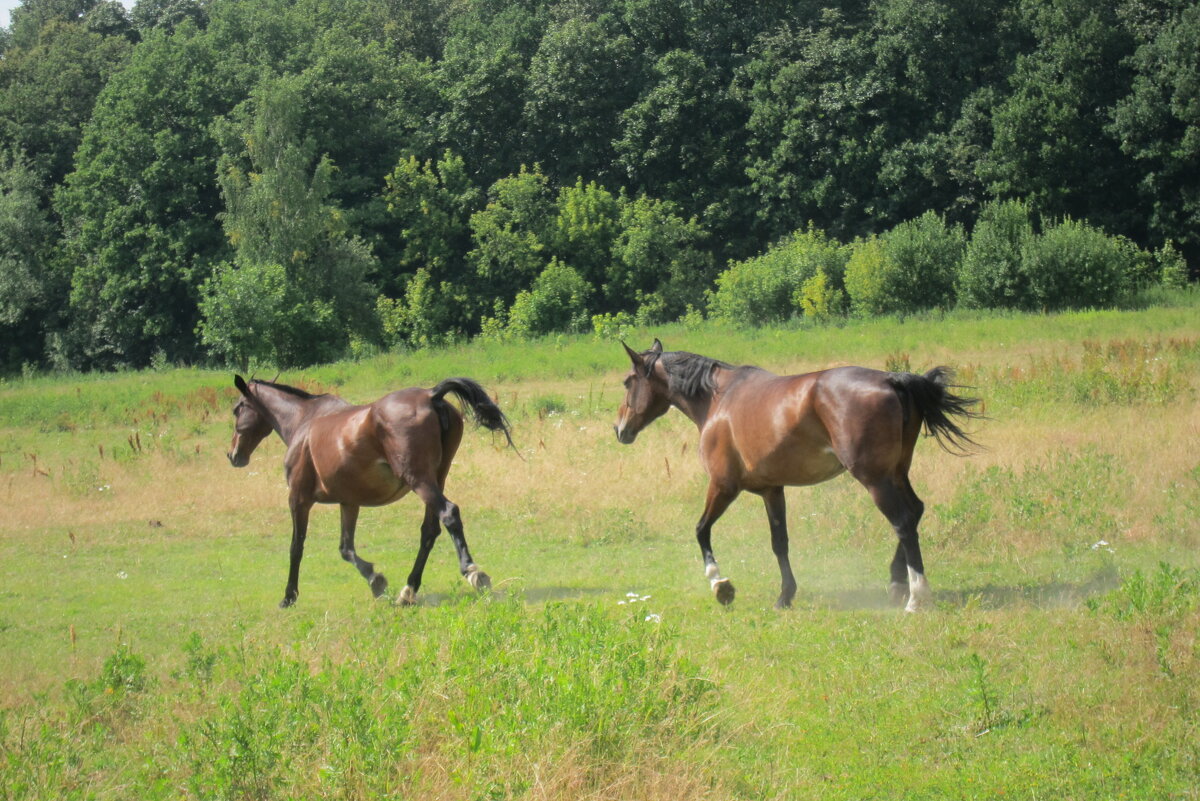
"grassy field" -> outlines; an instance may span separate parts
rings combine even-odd
[[[587,799],[1200,798],[1200,299],[1194,293],[1157,308],[1058,315],[962,315],[751,331],[681,326],[627,332],[634,348],[661,336],[665,346],[790,373],[848,363],[919,370],[947,363],[984,399],[989,420],[975,430],[986,451],[961,459],[919,442],[912,479],[928,508],[921,533],[936,608],[913,616],[886,607],[887,564],[895,544],[889,526],[850,477],[788,492],[792,558],[801,588],[793,611],[773,611],[779,581],[761,501],[743,495],[714,529],[715,555],[740,592],[730,609],[710,598],[693,532],[705,489],[691,422],[673,412],[624,447],[611,434],[627,361],[618,342],[584,337],[381,356],[282,375],[278,380],[367,402],[390,389],[464,374],[482,381],[511,416],[520,456],[487,432],[468,432],[446,491],[461,508],[472,553],[497,584],[491,596],[477,597],[459,576],[449,542],[437,543],[416,608],[372,600],[365,582],[337,554],[337,508],[314,511],[296,607],[281,611],[289,531],[279,440],[268,440],[243,471],[226,463],[235,394],[229,373],[187,370],[12,380],[0,392],[0,799],[314,798]],[[409,498],[360,516],[358,548],[400,587],[415,555],[422,508]]]

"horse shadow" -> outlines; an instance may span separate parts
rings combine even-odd
[[[553,586],[538,587],[516,586],[510,589],[506,588],[503,582],[499,582],[490,592],[490,597],[495,600],[504,600],[511,592],[526,602],[536,603],[567,600],[581,600],[587,597],[613,594],[613,590],[605,588]],[[416,602],[416,606],[434,607],[446,604],[461,602],[463,598],[472,597],[467,591],[420,593]]]
[[[1027,606],[1042,609],[1066,609],[1080,606],[1088,599],[1116,589],[1120,584],[1120,578],[1116,570],[1102,570],[1079,582],[1051,581],[1040,584],[1016,585],[987,584],[962,588],[938,588],[933,595],[937,606],[954,608],[1001,609],[1019,606]],[[877,587],[861,587],[852,589],[819,594],[814,599],[836,610],[877,609],[892,609],[886,591]]]

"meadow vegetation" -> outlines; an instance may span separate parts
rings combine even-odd
[[[546,799],[1195,798],[1200,779],[1200,336],[1198,296],[1184,291],[1146,309],[1061,313],[959,311],[814,325],[803,319],[767,328],[737,329],[712,321],[511,343],[491,341],[335,363],[281,375],[279,380],[365,402],[390,389],[465,374],[482,381],[512,418],[519,455],[486,431],[468,432],[447,488],[461,510],[472,550],[497,587],[480,598],[459,577],[448,543],[438,542],[416,608],[378,601],[336,551],[337,510],[314,510],[297,607],[277,609],[286,574],[288,524],[279,441],[268,440],[243,471],[225,462],[235,392],[228,372],[188,369],[9,379],[0,390],[0,799],[331,798]],[[927,614],[906,615],[885,605],[893,533],[852,478],[788,492],[792,557],[801,589],[792,612],[773,611],[779,580],[761,502],[744,495],[713,530],[716,555],[740,592],[728,610],[710,598],[693,534],[705,484],[690,422],[673,412],[624,447],[611,434],[627,361],[615,336],[643,348],[657,335],[667,346],[790,373],[848,363],[919,371],[949,363],[982,399],[989,419],[974,432],[987,449],[962,459],[920,442],[912,482],[928,506],[921,534],[936,604]],[[358,548],[398,585],[415,554],[422,509],[409,498],[360,516]]]

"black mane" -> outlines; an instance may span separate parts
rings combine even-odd
[[[648,354],[647,365],[652,370],[655,361],[660,361],[663,365],[671,392],[687,398],[694,398],[704,394],[711,394],[717,386],[713,374],[714,368],[736,369],[734,366],[719,360],[693,353],[678,351],[676,352],[665,352],[660,355]]]
[[[269,387],[297,397],[306,400],[322,397],[325,395],[315,395],[297,387],[259,379],[252,379],[250,383]]]

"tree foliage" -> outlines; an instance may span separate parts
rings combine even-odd
[[[347,349],[350,335],[371,335],[373,298],[365,278],[375,269],[375,258],[362,240],[350,232],[344,211],[332,200],[335,167],[327,155],[316,156],[314,142],[301,133],[303,81],[297,76],[286,76],[256,92],[248,107],[255,109],[241,127],[231,123],[223,128],[224,153],[220,161],[220,183],[225,201],[224,228],[235,254],[234,265],[220,268],[204,286],[202,334],[205,343],[223,355],[244,364],[250,358],[268,359],[285,367],[335,359]],[[251,322],[264,343],[258,346],[235,327]],[[255,313],[256,299],[263,307]]]
[[[0,242],[8,291],[0,372],[31,363],[90,369],[147,364],[150,359],[303,361],[336,357],[355,341],[413,347],[491,332],[532,335],[588,320],[658,322],[708,312],[744,322],[908,310],[955,303],[1047,308],[1062,290],[1051,274],[1089,286],[1143,286],[1169,262],[1173,282],[1200,259],[1200,10],[1188,0],[978,0],[766,0],[757,3],[619,0],[140,0],[129,9],[112,0],[23,0],[0,35],[0,152],[4,153],[6,228],[29,243]],[[269,140],[279,162],[268,162],[254,131],[286,95],[288,135]],[[1054,256],[1069,241],[1093,254],[1081,267]],[[1129,283],[1125,264],[1133,246],[1143,249]],[[1089,304],[1121,294],[1088,288]],[[1126,256],[1101,256],[1116,241]]]

